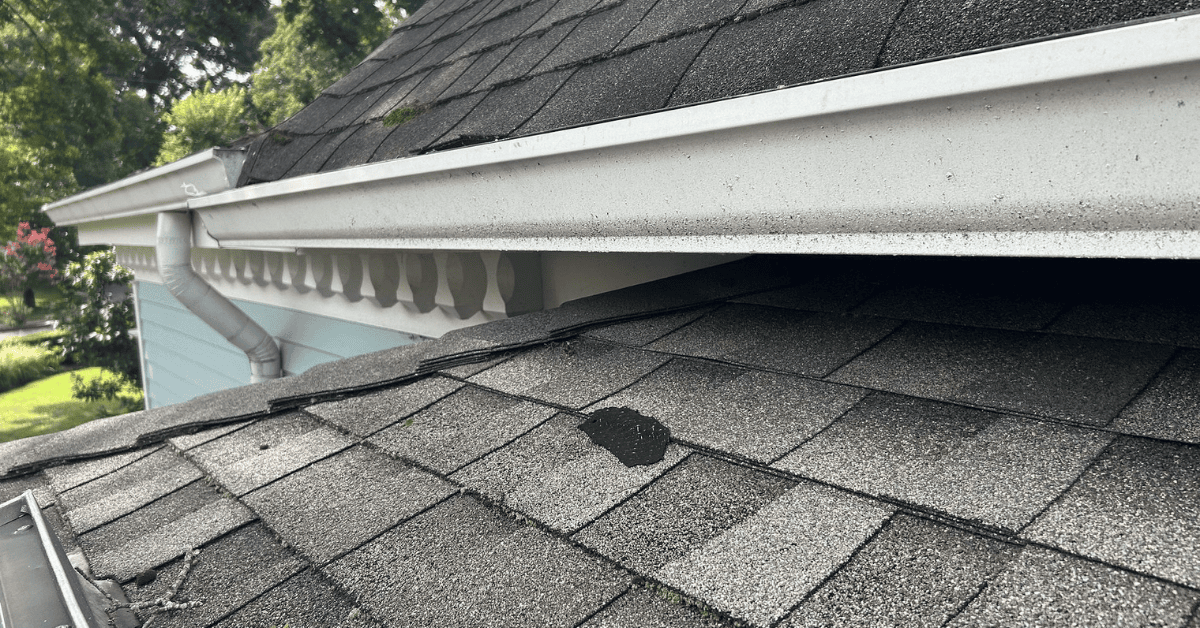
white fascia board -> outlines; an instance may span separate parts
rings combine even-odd
[[[42,209],[57,225],[77,225],[99,220],[106,220],[153,214],[163,211],[175,211],[187,209],[188,198],[228,190],[235,187],[245,158],[245,150],[212,148],[160,167],[154,168],[46,205]]]
[[[427,249],[928,254],[1199,257],[1200,195],[1200,16],[1190,15],[858,75],[538,135],[246,187],[189,201],[222,246],[354,247]]]

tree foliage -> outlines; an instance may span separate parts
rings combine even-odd
[[[178,102],[162,117],[171,128],[167,133],[155,165],[171,163],[200,150],[223,145],[246,134],[252,124],[249,118],[247,90],[243,87],[234,86],[218,91],[209,83]]]
[[[59,319],[59,329],[66,331],[61,340],[64,358],[82,365],[103,367],[119,375],[128,383],[138,383],[140,373],[137,344],[131,332],[136,327],[132,300],[110,300],[105,297],[105,288],[114,284],[129,287],[133,279],[131,271],[117,265],[114,254],[110,249],[88,254],[83,262],[69,264],[64,274],[63,285],[65,296],[64,306]]]

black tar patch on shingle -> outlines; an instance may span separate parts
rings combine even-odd
[[[670,430],[655,418],[645,416],[634,410],[624,407],[617,408],[603,408],[592,413],[589,419],[580,424],[578,428],[586,433],[593,442],[609,451],[628,467],[655,464],[663,460],[670,438]]]

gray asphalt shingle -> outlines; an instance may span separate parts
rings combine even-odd
[[[113,472],[158,451],[159,447],[148,447],[123,454],[119,454],[71,464],[61,465],[47,469],[43,472],[50,486],[55,493],[61,493],[96,479]]]
[[[555,413],[555,409],[467,386],[407,419],[372,436],[370,442],[395,455],[412,460],[441,473],[449,474],[485,454],[500,447],[549,418]]]
[[[614,324],[587,331],[583,336],[634,346],[643,346],[666,335],[712,311],[716,306],[704,306],[698,308]]]
[[[307,465],[352,445],[351,439],[300,413],[260,422],[207,443],[190,451],[188,455],[233,494],[242,495],[291,473]]]
[[[213,489],[196,487],[190,490],[186,488],[106,527],[81,535],[80,542],[91,560],[93,572],[100,577],[112,577],[125,582],[148,568],[156,568],[182,555],[188,548],[200,546],[253,520],[255,516],[243,504],[220,495]]]
[[[402,520],[449,496],[456,488],[443,480],[363,447],[354,447],[331,458],[325,459],[244,496],[245,503],[255,510],[272,529],[316,564],[322,564],[358,546]]]
[[[1120,436],[1067,493],[1056,502],[1023,533],[1025,537],[1111,564],[1150,574],[1200,589],[1200,565],[1192,554],[1200,544],[1200,447]]]
[[[465,497],[455,497],[410,520],[326,567],[330,576],[353,595],[373,615],[392,625],[421,626],[480,626],[576,625],[627,588],[630,577],[560,540],[497,513]]]
[[[368,436],[403,419],[461,388],[462,384],[442,377],[427,377],[395,387],[350,398],[306,407],[305,411],[341,427],[360,437]]]
[[[790,489],[794,482],[702,455],[694,454],[652,484],[574,535],[573,539],[607,557],[640,573],[650,573],[699,547],[749,516]],[[679,498],[685,495],[692,497],[686,500]]]
[[[985,586],[989,580],[1020,552],[1019,547],[925,520],[901,514],[896,516],[836,574],[794,610],[780,626],[786,628],[845,625],[874,626],[886,625],[936,628],[941,626]]]
[[[1109,424],[1126,403],[1153,377],[1172,354],[1171,347],[1049,334],[1037,334],[907,322],[901,329],[833,374],[829,380],[904,394],[1032,414],[1102,426]]]
[[[594,405],[591,409],[606,407],[628,407],[658,419],[672,430],[672,437],[699,445],[744,456],[764,464],[775,460],[827,426],[865,395],[861,389],[812,381],[792,376],[767,373],[695,360],[677,358],[634,385]]]
[[[176,601],[202,601],[201,606],[163,613],[153,625],[168,627],[191,628],[211,625],[227,614],[257,597],[302,569],[303,562],[277,543],[259,523],[238,530],[203,547],[179,591]],[[160,569],[157,579],[146,587],[126,587],[131,602],[147,601],[163,596],[182,570],[182,558]],[[256,567],[252,570],[244,569],[248,563]]]
[[[67,516],[76,532],[84,532],[132,512],[153,501],[201,478],[202,474],[197,467],[181,457],[171,449],[167,448],[153,453],[98,479],[65,492],[59,495]]]
[[[1107,433],[1052,423],[1040,422],[931,401],[877,393],[862,402],[839,421],[774,465],[780,469],[870,494],[886,497],[976,522],[1015,531],[1031,521],[1041,510],[1071,485],[1113,437]]]
[[[759,625],[772,625],[851,556],[858,547],[880,528],[893,511],[890,507],[825,486],[805,482],[793,488],[703,545],[661,567],[654,575],[665,583],[706,601],[721,610]]]
[[[727,304],[712,313],[648,346],[652,350],[698,357],[703,357],[817,377],[825,376],[889,334],[899,323],[890,319],[845,316],[823,313],[800,315],[793,311],[743,304]]]
[[[627,467],[610,453],[592,442],[578,427],[580,418],[561,414],[517,440],[455,473],[453,479],[552,528],[569,534],[602,514],[680,461],[689,451],[677,445],[670,445],[663,460],[655,465]]]
[[[644,588],[633,588],[587,621],[579,628],[624,628],[628,626],[635,626],[647,628],[716,628],[725,624],[715,617],[676,602],[672,603]]]
[[[588,340],[578,339],[529,350],[471,377],[469,381],[478,385],[575,409],[579,409],[608,396],[641,378],[666,362],[669,358],[640,350]]]
[[[215,628],[333,628],[370,628],[378,625],[363,614],[324,577],[310,569],[306,569],[261,596],[217,624]]]
[[[1125,433],[1178,441],[1200,445],[1200,351],[1186,350],[1180,352],[1137,398],[1126,407],[1112,424],[1112,429]]]
[[[1195,592],[1041,548],[1028,547],[958,615],[947,625],[955,627],[991,625],[1012,626],[1065,626],[1093,628],[1148,626],[1183,627],[1193,606],[1200,598]]]

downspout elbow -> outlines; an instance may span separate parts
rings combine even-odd
[[[168,290],[189,310],[229,341],[247,354],[251,368],[251,382],[259,382],[280,377],[282,373],[280,350],[272,337],[262,328],[194,272],[191,266],[191,248],[192,236],[190,215],[186,212],[159,212],[158,216],[156,253],[159,272]]]

